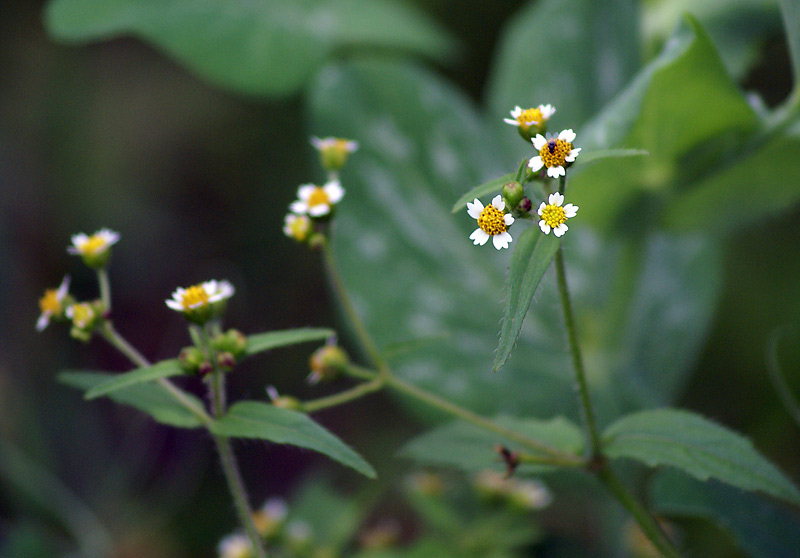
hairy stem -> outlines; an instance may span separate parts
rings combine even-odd
[[[377,377],[369,382],[358,385],[352,388],[330,396],[320,398],[302,403],[302,409],[304,412],[311,413],[350,402],[382,389],[386,383],[383,378]]]

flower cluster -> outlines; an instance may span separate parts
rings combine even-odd
[[[346,163],[350,155],[358,149],[359,145],[356,141],[333,137],[321,138],[313,137],[311,143],[319,152],[321,164],[329,173],[327,181],[321,186],[310,183],[301,185],[297,192],[297,200],[290,204],[290,211],[285,217],[283,231],[285,235],[301,243],[312,242],[317,224],[322,225],[332,216],[336,205],[344,198],[345,190],[341,185],[337,173]]]
[[[525,183],[537,180],[545,181],[566,177],[566,170],[575,161],[581,150],[573,145],[576,135],[572,129],[563,130],[556,135],[546,134],[548,121],[557,110],[550,104],[527,109],[516,106],[510,113],[512,118],[504,118],[505,123],[516,126],[520,135],[527,141],[531,142],[537,154],[521,163],[515,180],[503,186],[502,194],[494,197],[490,205],[484,206],[479,199],[467,203],[467,214],[477,222],[477,227],[469,237],[475,245],[483,245],[492,237],[494,247],[499,250],[508,247],[512,239],[508,229],[519,218],[531,219],[532,201],[525,194]],[[568,230],[566,220],[576,216],[578,207],[570,203],[565,205],[563,193],[553,192],[538,206],[539,226],[544,234],[552,233],[559,238]]]

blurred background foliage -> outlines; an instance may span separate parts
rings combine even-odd
[[[127,362],[99,340],[80,346],[55,325],[36,335],[36,299],[70,273],[79,298],[96,297],[93,275],[65,252],[71,234],[109,227],[123,234],[111,264],[115,324],[148,358],[172,358],[187,341],[184,325],[162,302],[176,286],[223,277],[237,285],[226,323],[247,332],[336,324],[319,260],[281,235],[282,218],[300,183],[323,178],[308,140],[310,135],[349,135],[364,145],[342,177],[348,191],[337,224],[337,252],[359,308],[382,346],[436,338],[417,352],[396,352],[399,373],[483,412],[541,416],[576,415],[561,330],[553,324],[553,281],[543,283],[518,348],[505,370],[490,373],[508,255],[471,246],[468,220],[448,208],[470,186],[510,171],[528,150],[501,120],[514,105],[555,104],[552,128],[573,127],[586,151],[604,147],[603,140],[651,151],[651,158],[597,163],[576,175],[571,187],[582,210],[565,244],[591,376],[604,424],[626,410],[668,403],[688,407],[744,433],[793,479],[800,479],[799,431],[768,382],[767,353],[772,334],[800,317],[797,130],[782,144],[730,158],[767,110],[784,103],[792,88],[791,63],[778,5],[766,0],[480,2],[476,0],[232,2],[220,14],[209,1],[57,0],[51,3],[5,0],[0,7],[0,251],[0,410],[0,556],[51,556],[113,548],[113,556],[213,556],[217,541],[236,525],[208,438],[194,431],[174,431],[106,401],[83,402],[79,393],[53,381],[60,368],[127,370]],[[497,549],[497,556],[550,555],[631,556],[624,515],[583,479],[570,475],[547,477],[557,500],[533,522],[484,510],[480,499],[457,495],[437,512],[403,483],[413,464],[395,453],[432,418],[379,394],[317,417],[373,463],[381,478],[370,484],[310,453],[252,442],[236,446],[255,503],[275,494],[297,499],[318,532],[332,515],[350,519],[330,544],[349,549],[384,516],[398,522],[396,537],[413,545],[407,555],[489,556],[484,544],[498,533],[523,533]],[[306,385],[307,352],[288,348],[245,362],[230,381],[233,398],[263,398],[266,384],[305,399],[322,393]],[[742,532],[743,518],[708,512],[743,504],[713,484],[706,491],[658,476],[650,486],[652,500],[667,513],[713,518]],[[696,556],[781,555],[787,547],[754,548],[707,522],[687,519],[679,526]],[[800,392],[800,335],[782,336],[777,358],[793,392]],[[455,552],[453,524],[472,525],[478,541]],[[768,508],[763,513],[777,529],[796,527],[796,516]],[[614,100],[648,62],[652,79],[640,77],[622,100]],[[676,487],[699,500],[686,512]],[[489,516],[503,524],[480,535]],[[703,28],[681,19],[683,12],[692,12]]]

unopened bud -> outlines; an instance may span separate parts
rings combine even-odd
[[[178,357],[179,363],[182,369],[188,373],[197,374],[200,368],[203,364],[208,364],[206,356],[202,351],[195,347],[191,346],[182,349]]]
[[[519,182],[514,181],[506,184],[503,186],[502,193],[504,199],[511,209],[515,209],[524,197],[524,190],[522,186]]]
[[[335,345],[325,345],[313,353],[310,359],[311,374],[308,380],[312,383],[317,383],[321,381],[329,381],[334,379],[340,375],[342,368],[349,363],[349,358],[343,349]]]
[[[229,353],[235,358],[241,357],[245,352],[247,345],[247,340],[246,336],[236,329],[231,329],[218,335],[211,340],[211,344],[214,350],[220,352],[225,352]]]

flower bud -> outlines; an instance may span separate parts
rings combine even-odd
[[[236,359],[230,352],[224,351],[216,353],[217,362],[218,366],[221,370],[226,372],[231,371],[236,364]]]
[[[524,197],[524,190],[522,186],[519,182],[514,181],[506,184],[503,186],[502,195],[510,209],[515,209]]]
[[[318,150],[322,167],[326,170],[335,172],[344,167],[350,155],[356,151],[359,146],[358,142],[341,138],[330,137],[321,139],[314,136],[311,141],[312,145]]]
[[[247,345],[247,340],[246,336],[236,329],[231,329],[219,335],[218,335],[211,340],[211,344],[214,349],[219,352],[227,352],[237,359],[244,355]]]
[[[325,345],[313,353],[310,359],[310,363],[311,373],[309,377],[309,382],[315,384],[321,381],[331,381],[339,376],[343,367],[349,363],[349,358],[343,349],[335,345]]]
[[[527,197],[523,197],[518,206],[517,209],[523,212],[527,213],[531,211],[532,207],[532,203],[531,199]]]
[[[189,346],[182,349],[178,356],[179,364],[183,370],[190,374],[197,374],[201,366],[209,364],[205,353],[193,346]]]
[[[270,385],[266,390],[271,401],[274,406],[290,410],[303,411],[303,404],[296,398],[291,396],[281,396],[275,387]]]

